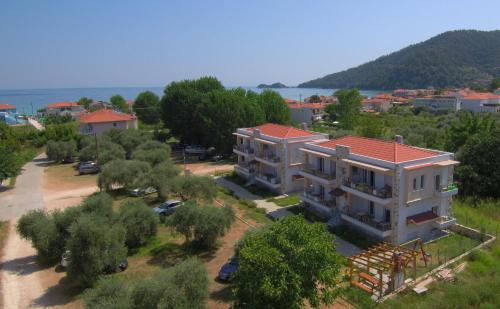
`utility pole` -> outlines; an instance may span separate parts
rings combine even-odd
[[[34,117],[34,113],[33,102],[30,102],[31,106],[31,110],[32,110],[31,116]]]
[[[184,177],[187,177],[186,159],[185,148],[183,148],[183,157],[184,173]]]
[[[97,135],[98,134],[94,133],[95,140],[96,154],[96,163],[99,164],[99,147],[98,142]]]

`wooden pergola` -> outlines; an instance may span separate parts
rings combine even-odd
[[[422,241],[419,238],[403,245],[396,246],[389,243],[383,242],[371,247],[367,250],[348,258],[350,284],[375,295],[376,291],[380,299],[384,295],[384,291],[391,291],[396,289],[396,276],[403,273],[403,279],[411,265],[413,279],[416,279],[417,260],[417,256],[421,254],[424,260],[425,264],[427,264],[425,253],[423,249]],[[414,249],[404,247],[414,242]],[[420,245],[420,250],[416,250],[417,245]],[[387,284],[387,288],[383,287]]]

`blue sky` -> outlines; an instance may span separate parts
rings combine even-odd
[[[500,30],[500,0],[453,1],[443,0],[381,1],[271,1],[215,1],[93,0],[77,1],[1,0],[0,6],[0,89],[29,88],[102,87],[129,86],[163,86],[171,81],[208,75],[215,75],[226,85],[252,86],[262,82],[281,82],[292,85],[354,66],[449,30],[461,29]]]

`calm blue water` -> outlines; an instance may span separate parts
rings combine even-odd
[[[116,94],[120,94],[126,99],[135,99],[139,93],[148,90],[153,92],[160,96],[163,96],[163,87],[119,87],[117,88],[75,88],[53,89],[36,89],[14,90],[0,90],[0,103],[7,103],[16,105],[18,113],[31,115],[33,110],[34,114],[39,109],[44,107],[49,103],[60,101],[76,101],[82,97],[88,97],[97,100],[109,101],[110,97]],[[296,88],[285,88],[281,89],[273,89],[278,92],[285,98],[300,100],[315,94],[320,95],[331,95],[336,89],[297,88]],[[361,93],[366,96],[372,96],[382,91],[368,91],[362,90]],[[260,92],[263,90],[253,87],[241,87],[245,89]]]

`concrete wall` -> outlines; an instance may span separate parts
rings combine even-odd
[[[80,133],[86,135],[91,135],[95,134],[99,136],[105,132],[111,129],[125,130],[126,129],[137,129],[137,120],[130,121],[111,122],[105,123],[92,123],[88,124],[82,123],[80,125]]]

